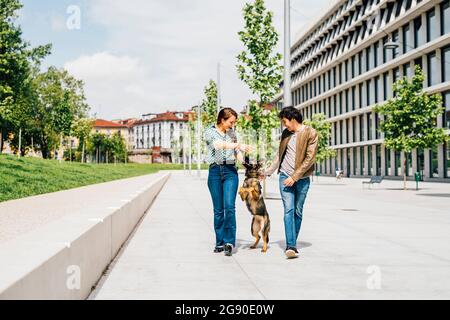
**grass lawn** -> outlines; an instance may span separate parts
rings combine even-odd
[[[120,179],[132,177],[154,173],[160,170],[182,170],[184,165],[160,164],[88,164],[61,162],[54,160],[45,160],[37,158],[18,158],[14,156],[4,155],[0,155],[0,202],[63,190]]]

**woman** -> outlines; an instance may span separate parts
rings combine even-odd
[[[250,146],[238,143],[233,127],[234,127],[238,116],[236,112],[230,108],[222,108],[219,113],[216,124],[206,129],[205,136],[207,151],[206,161],[210,164],[208,179],[208,186],[213,203],[214,213],[214,226],[216,237],[215,254],[224,251],[226,256],[231,256],[233,248],[235,247],[236,235],[235,203],[239,180],[236,165],[236,159],[242,160],[242,152],[247,152],[251,150]]]

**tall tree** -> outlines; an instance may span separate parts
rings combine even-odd
[[[22,129],[27,130],[26,126],[30,119],[30,111],[31,103],[26,99],[30,98],[30,87],[33,68],[37,68],[44,57],[50,53],[51,45],[39,46],[35,48],[31,48],[29,43],[23,40],[21,28],[15,24],[18,16],[17,11],[23,7],[19,0],[0,0],[0,126],[0,130],[2,138],[6,136],[5,131],[10,130],[14,131],[15,137]]]
[[[209,126],[215,123],[217,118],[218,110],[217,102],[218,96],[217,86],[215,81],[210,80],[207,86],[205,87],[204,92],[205,97],[204,98],[201,105],[202,111],[202,119],[203,127]]]
[[[437,128],[437,118],[441,116],[444,111],[442,104],[442,98],[440,94],[430,95],[423,91],[424,74],[418,65],[416,66],[415,73],[411,81],[406,76],[395,83],[393,88],[394,94],[394,98],[389,100],[386,104],[376,107],[375,111],[384,116],[384,120],[381,121],[380,126],[381,131],[384,132],[385,137],[384,144],[388,148],[404,153],[403,172],[404,188],[406,191],[406,176],[407,154],[414,149],[423,149],[432,148],[439,144],[443,143],[448,139],[443,128]]]
[[[246,3],[243,10],[243,15],[245,23],[244,30],[240,31],[238,34],[245,48],[237,57],[238,60],[237,69],[240,79],[245,82],[253,93],[258,96],[261,105],[263,104],[270,103],[273,98],[279,91],[279,85],[282,78],[282,68],[280,61],[282,57],[280,53],[273,53],[279,40],[279,36],[273,25],[273,13],[267,10],[265,6],[264,0],[255,0],[254,2]]]
[[[87,139],[89,139],[92,129],[94,121],[94,120],[86,118],[79,118],[72,123],[71,133],[77,138],[79,142],[79,146],[81,149],[81,162],[84,163],[85,161],[85,157],[86,145]]]
[[[260,150],[260,142],[264,140],[264,148],[270,157],[272,150],[272,129],[279,127],[279,121],[276,108],[265,108],[273,99],[280,89],[279,85],[282,78],[281,54],[274,52],[279,38],[279,36],[273,25],[273,13],[267,10],[265,6],[264,0],[256,0],[244,5],[243,14],[245,24],[244,29],[238,33],[239,36],[244,46],[244,50],[237,56],[237,71],[240,78],[249,88],[253,94],[258,97],[258,101],[254,100],[249,101],[247,108],[247,116],[239,119],[238,124],[239,128],[245,132],[251,131],[250,135],[256,139],[257,149]],[[266,138],[261,140],[261,132]]]
[[[83,82],[74,78],[65,70],[59,70],[54,67],[50,67],[47,71],[38,75],[33,82],[36,94],[36,100],[34,110],[34,115],[39,133],[39,143],[44,158],[48,158],[50,150],[56,148],[61,142],[61,137],[67,136],[74,120],[86,117],[88,109],[89,108],[85,101]]]

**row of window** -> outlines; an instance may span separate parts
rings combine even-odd
[[[336,116],[362,108],[380,103],[393,97],[393,84],[402,77],[407,77],[411,78],[413,74],[413,65],[423,66],[422,58],[418,58],[411,63],[406,63],[393,69],[392,73],[386,72],[371,79],[366,80],[329,97],[312,104],[301,109],[304,117],[309,118],[316,113],[324,113],[328,118]],[[426,56],[427,70],[427,82],[428,86],[432,86],[444,82],[450,81],[450,45],[439,50],[441,57],[440,62],[437,57],[437,51],[432,52]],[[294,91],[292,98],[295,106],[309,99],[308,87],[303,87]],[[314,96],[314,92],[321,86],[313,81],[313,86],[309,88]]]
[[[441,9],[440,21],[436,18],[436,9],[434,8],[428,11],[426,15],[426,32],[421,16],[415,19],[411,23],[407,23],[398,30],[392,32],[391,36],[393,41],[400,45],[395,49],[388,49],[384,46],[388,41],[390,37],[386,36],[380,41],[376,42],[367,48],[359,52],[344,62],[321,74],[315,79],[310,81],[299,88],[297,95],[301,95],[300,103],[329,90],[379,66],[426,43],[435,39],[441,35],[450,33],[450,0],[440,3]],[[296,72],[294,71],[292,75],[294,81],[305,76],[318,68],[327,56],[324,55],[313,63]],[[330,49],[328,53],[329,59],[326,61],[330,61],[336,58],[333,52],[339,52],[339,47],[336,51]],[[350,34],[347,39],[352,39],[354,35]],[[398,35],[402,32],[402,42]],[[345,45],[345,40],[339,46]],[[441,27],[437,27],[440,23]]]
[[[308,36],[302,41],[301,41],[293,51],[294,53],[300,51],[305,48],[308,44],[320,34],[326,30],[328,30],[336,20],[339,16],[340,19],[341,14],[352,6],[357,0],[348,0],[341,6],[336,10],[334,14],[329,17],[320,25],[312,32],[310,32]]]
[[[374,32],[382,28],[388,23],[395,19],[400,13],[403,5],[407,4],[410,0],[399,0],[387,3],[386,8],[382,8],[375,18],[360,21],[353,29],[347,32],[347,28],[339,33],[339,39],[335,40],[328,36],[320,39],[312,48],[297,56],[293,60],[292,66],[294,79],[302,76],[326,64],[352,48]],[[328,44],[333,43],[331,48],[322,53],[319,52]],[[341,28],[339,27],[328,35],[333,35]],[[373,1],[373,6],[377,5],[379,1]],[[372,5],[362,6],[365,8],[372,8]],[[314,56],[312,63],[307,62]],[[405,11],[409,9],[410,5],[405,7]],[[351,20],[351,16],[346,18]]]
[[[381,138],[381,134],[379,130],[380,118],[378,114],[374,112],[369,112],[358,116],[334,122],[332,126],[332,133],[334,140],[330,141],[329,145],[340,145],[350,143],[369,141],[374,139],[376,140]],[[448,91],[443,93],[443,102],[445,110],[443,116],[443,127],[449,129],[450,129],[450,91]],[[356,134],[359,129],[359,135]],[[372,130],[374,126],[376,130]]]
[[[362,114],[358,116],[338,121],[333,123],[332,128],[332,133],[334,140],[330,141],[329,145],[340,145],[349,143],[362,142],[380,138],[380,133],[379,129],[380,119],[378,114],[373,112],[369,112],[371,113]],[[375,133],[373,133],[373,127],[375,127]],[[359,130],[359,136],[357,134]]]
[[[335,168],[340,170],[344,169],[347,174],[355,176],[360,175],[381,175],[382,162],[381,159],[381,145],[375,145],[375,164],[372,155],[373,151],[372,146],[360,147],[356,147],[349,149],[342,149],[338,158],[330,159],[320,164],[322,169],[328,174],[335,174],[332,171],[332,162],[335,161]],[[401,152],[395,151],[392,159],[391,156],[391,150],[386,148],[384,154],[385,158],[384,167],[386,176],[403,176],[403,164],[401,160]],[[439,155],[437,147],[429,151],[428,157],[429,161],[427,176],[434,178],[439,178]],[[445,178],[450,178],[450,142],[443,145],[443,156],[442,163],[444,164],[443,171]],[[424,177],[425,163],[425,150],[417,149],[414,161],[416,162],[417,169]],[[406,154],[406,175],[410,177],[414,176],[412,164],[412,153]],[[342,167],[339,167],[338,160],[339,159]],[[367,155],[367,163],[364,159]]]

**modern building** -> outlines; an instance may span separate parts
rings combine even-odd
[[[346,176],[359,177],[382,175],[390,178],[403,177],[403,154],[384,148],[383,135],[379,130],[380,116],[373,111],[374,106],[382,103],[393,97],[393,82],[404,76],[412,77],[415,65],[420,65],[426,76],[424,90],[431,94],[437,93],[442,95],[446,112],[437,120],[437,126],[445,128],[450,135],[450,1],[426,0],[342,0],[336,2],[328,11],[296,40],[291,49],[291,68],[293,104],[300,109],[306,119],[317,113],[324,113],[333,127],[329,146],[337,150],[337,157],[320,164],[322,174],[333,175],[337,167],[343,170]],[[431,150],[415,150],[410,154],[406,172],[412,180],[415,172],[420,171],[426,181],[450,181],[450,142]],[[394,42],[398,45],[391,49],[385,44]],[[280,105],[282,97],[281,93],[274,101]]]

